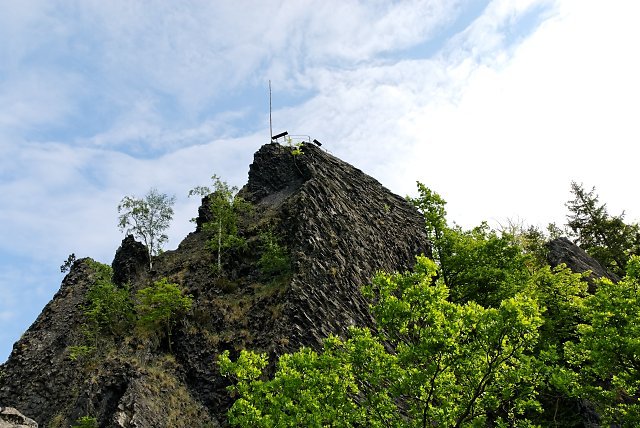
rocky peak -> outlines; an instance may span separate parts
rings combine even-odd
[[[113,282],[117,285],[123,285],[129,282],[133,282],[140,274],[147,271],[149,266],[150,261],[148,251],[146,246],[136,240],[132,235],[128,235],[123,240],[120,246],[116,251],[112,264],[113,274]]]
[[[362,297],[359,290],[378,270],[399,271],[410,269],[417,254],[430,254],[422,216],[404,199],[392,193],[371,177],[314,145],[306,144],[302,147],[304,154],[292,156],[290,148],[274,144],[262,147],[256,154],[249,172],[249,181],[243,190],[245,197],[267,211],[278,210],[279,227],[292,253],[294,273],[288,293],[291,305],[285,308],[283,315],[290,317],[292,328],[288,336],[296,344],[316,345],[330,333],[344,333],[349,325],[371,325],[368,304]]]
[[[303,145],[303,154],[294,156],[289,147],[269,143],[257,151],[249,170],[249,181],[240,193],[255,208],[238,222],[247,246],[226,253],[222,274],[212,269],[216,258],[208,243],[212,235],[200,226],[211,219],[204,198],[196,231],[188,235],[176,250],[166,252],[154,259],[153,270],[149,271],[146,247],[127,236],[117,251],[112,264],[115,284],[131,283],[132,292],[165,277],[194,297],[192,310],[174,332],[172,355],[162,340],[131,335],[114,339],[87,361],[71,360],[68,347],[83,343],[83,308],[93,275],[87,260],[78,261],[64,280],[61,289],[22,338],[4,366],[0,403],[20,409],[44,426],[68,426],[83,415],[92,415],[104,427],[193,426],[194,419],[208,426],[224,425],[226,412],[232,400],[225,389],[229,382],[220,376],[215,365],[216,356],[225,350],[252,349],[269,353],[271,357],[304,345],[318,347],[329,334],[344,335],[349,325],[373,326],[368,304],[359,291],[378,270],[403,271],[411,268],[417,254],[431,254],[422,216],[405,199],[390,192],[370,176],[313,145]],[[276,276],[265,275],[257,265],[263,251],[262,236],[267,230],[275,235],[290,257],[290,270]]]
[[[284,191],[290,194],[310,177],[309,167],[315,163],[314,159],[319,151],[315,146],[305,145],[303,149],[304,154],[295,156],[291,155],[291,149],[276,143],[263,145],[254,155],[254,162],[250,165],[248,182],[243,191],[243,198],[255,203],[268,196]]]

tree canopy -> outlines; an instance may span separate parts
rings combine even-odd
[[[567,226],[578,244],[593,257],[599,261],[603,266],[619,276],[625,275],[627,261],[631,255],[640,255],[640,226],[636,224],[628,224],[624,222],[624,212],[617,216],[611,216],[608,212],[605,204],[600,204],[599,199],[594,187],[588,192],[584,189],[582,184],[571,182],[571,192],[574,198],[566,203],[569,212],[567,219]]]
[[[216,268],[218,272],[222,272],[222,256],[225,251],[229,249],[242,247],[245,243],[244,238],[238,234],[238,219],[240,214],[249,210],[251,205],[238,195],[238,188],[234,186],[229,186],[226,182],[221,180],[216,174],[211,177],[213,182],[211,186],[198,186],[189,191],[189,196],[198,195],[204,197],[208,204],[212,219],[204,224],[204,230],[214,236],[209,242],[210,248],[216,252],[217,257]]]
[[[164,232],[169,226],[174,214],[173,207],[175,200],[174,196],[171,197],[166,194],[161,194],[153,187],[145,196],[144,198],[140,199],[130,196],[125,196],[118,205],[119,221],[119,228],[126,234],[132,234],[136,237],[141,239],[146,246],[149,253],[150,259],[153,255],[157,255],[168,238]]]
[[[166,278],[162,279],[153,283],[152,286],[142,289],[137,292],[135,310],[138,316],[138,324],[145,330],[150,332],[165,331],[169,345],[170,352],[172,352],[171,335],[176,322],[191,309],[192,304],[192,300],[191,296],[185,295],[177,284],[169,282]]]
[[[420,184],[420,197],[412,201],[425,215],[426,228],[435,248],[433,261],[421,255],[410,273],[379,273],[363,290],[376,322],[376,330],[353,326],[346,337],[329,336],[318,350],[307,348],[278,357],[272,370],[266,354],[242,350],[234,362],[226,351],[217,360],[222,374],[235,380],[229,388],[236,399],[228,414],[231,425],[251,427],[300,426],[384,427],[585,426],[589,417],[592,423],[634,427],[640,425],[640,301],[640,258],[613,260],[616,266],[625,265],[624,277],[617,284],[601,279],[594,295],[587,294],[586,274],[575,274],[562,265],[552,269],[538,255],[542,235],[529,229],[526,236],[492,230],[484,223],[467,231],[446,222],[443,198]],[[604,226],[620,226],[599,210]]]

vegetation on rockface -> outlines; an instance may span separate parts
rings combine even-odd
[[[287,136],[286,141],[287,146],[290,150],[290,152],[292,156],[296,157],[304,154],[303,150],[302,149],[303,142],[294,142],[292,138]]]
[[[105,336],[120,337],[128,332],[134,321],[133,303],[130,297],[130,291],[127,286],[121,287],[116,287],[111,280],[112,274],[112,270],[109,266],[95,262],[93,264],[94,268],[97,272],[97,277],[93,285],[89,290],[87,296],[88,304],[85,310],[85,313],[91,333],[96,339],[101,336]]]
[[[172,353],[172,332],[176,322],[190,310],[192,305],[192,297],[184,295],[182,291],[177,284],[169,283],[167,279],[163,278],[155,283],[151,286],[138,291],[136,298],[136,303],[135,310],[138,317],[138,325],[147,332],[156,334],[160,331],[165,331],[169,346],[169,352]]]
[[[61,274],[62,273],[68,272],[73,264],[76,260],[76,258],[75,253],[71,253],[65,261],[60,267]]]
[[[77,419],[72,427],[73,428],[98,428],[98,423],[96,418],[94,417],[88,416],[84,416]]]
[[[582,185],[572,181],[570,190],[575,198],[566,203],[570,212],[567,224],[571,236],[575,238],[578,245],[601,263],[606,268],[619,276],[624,276],[629,256],[640,253],[640,226],[636,224],[625,224],[624,219],[624,212],[617,216],[612,216],[607,212],[606,204],[600,204],[594,187],[588,192],[584,190]]]
[[[110,266],[94,261],[89,261],[94,272],[93,283],[90,287],[87,294],[87,301],[84,309],[85,321],[83,329],[86,340],[85,343],[69,347],[69,355],[72,361],[90,355],[97,350],[99,354],[102,346],[130,335],[133,327],[137,327],[142,333],[162,336],[165,332],[169,345],[169,350],[171,353],[171,336],[175,323],[188,312],[191,307],[192,298],[184,294],[177,284],[169,283],[167,279],[163,278],[150,286],[137,291],[135,301],[128,286],[118,287],[111,280],[113,272]]]
[[[217,259],[216,268],[219,273],[223,270],[222,257],[226,250],[240,248],[246,245],[246,241],[238,232],[238,219],[240,215],[250,210],[250,204],[237,195],[239,189],[234,186],[230,186],[216,175],[211,176],[213,183],[211,187],[207,186],[198,186],[189,191],[189,196],[197,195],[207,198],[209,211],[212,217],[210,221],[206,222],[204,226],[204,231],[213,235],[209,243],[210,248],[217,253]]]
[[[84,343],[69,347],[69,356],[73,361],[101,351],[104,345],[127,333],[134,322],[133,305],[128,288],[117,288],[111,280],[112,276],[112,270],[110,266],[90,260],[88,261],[93,271],[92,283],[88,290],[84,309],[85,321],[82,328],[85,339]]]
[[[273,378],[264,378],[268,360],[266,355],[243,350],[234,363],[226,352],[219,357],[220,373],[237,381],[230,388],[236,400],[229,413],[229,423],[238,426],[376,426],[418,427],[439,426],[581,426],[585,411],[600,418],[600,423],[631,427],[640,424],[640,340],[640,306],[638,300],[640,259],[634,256],[627,264],[626,276],[617,284],[601,279],[595,295],[587,295],[584,277],[561,266],[552,269],[540,261],[541,234],[530,228],[524,236],[490,230],[486,224],[467,231],[446,225],[444,199],[422,185],[416,206],[424,212],[429,235],[433,242],[435,262],[420,257],[412,274],[378,274],[364,290],[379,328],[374,332],[365,328],[352,327],[348,338],[329,337],[320,352],[305,348],[279,357]]]
[[[130,196],[126,196],[122,199],[117,208],[119,214],[119,228],[126,234],[132,234],[136,237],[141,239],[147,248],[149,255],[149,259],[160,252],[163,244],[168,240],[168,236],[163,233],[169,226],[173,216],[173,209],[172,207],[175,202],[175,196],[170,197],[165,194],[161,194],[155,189],[151,189],[142,200]]]
[[[258,262],[258,266],[265,277],[275,277],[289,273],[291,270],[291,262],[286,250],[278,241],[277,237],[272,230],[268,230],[260,234],[261,249],[262,253]]]

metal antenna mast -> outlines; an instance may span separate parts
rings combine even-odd
[[[273,136],[272,125],[272,104],[271,85],[271,80],[269,80],[269,110],[270,130],[270,141],[271,141]]]

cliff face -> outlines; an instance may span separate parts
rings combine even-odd
[[[199,211],[198,229],[185,238],[176,251],[168,251],[153,260],[152,271],[139,245],[127,237],[119,249],[113,263],[115,282],[121,285],[130,282],[132,293],[163,277],[178,284],[195,299],[191,311],[175,330],[170,354],[167,341],[131,335],[114,340],[92,359],[70,359],[69,347],[82,343],[83,306],[94,275],[88,260],[78,260],[64,280],[60,290],[14,348],[0,375],[0,405],[14,407],[46,427],[66,427],[84,414],[96,417],[101,427],[214,426],[225,425],[225,413],[232,401],[225,389],[227,381],[219,376],[215,363],[216,355],[227,349],[234,354],[245,348],[264,351],[273,357],[304,345],[316,347],[328,334],[344,334],[349,325],[373,325],[368,306],[358,290],[379,270],[408,270],[418,253],[430,254],[421,215],[402,198],[393,194],[365,173],[313,146],[304,146],[302,155],[293,156],[288,148],[270,143],[256,152],[247,183],[240,194],[254,206],[240,221],[240,232],[247,241],[246,247],[226,253],[222,276],[212,268],[216,257],[206,244],[211,237],[202,225],[212,217],[205,203]],[[263,248],[260,236],[270,230],[289,254],[292,269],[278,276],[265,276],[257,266]]]

